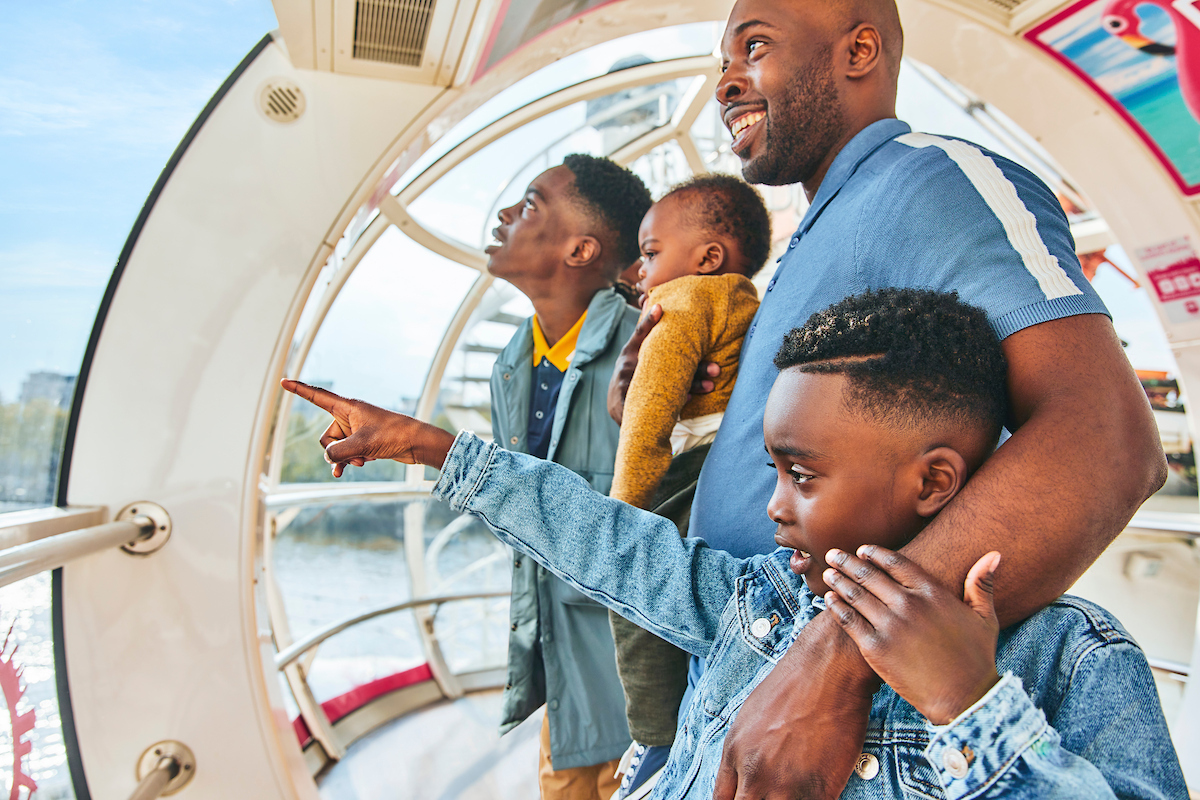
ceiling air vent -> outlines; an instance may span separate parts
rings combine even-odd
[[[263,84],[258,93],[259,110],[269,119],[275,122],[286,124],[295,121],[304,113],[306,106],[305,96],[299,87],[289,79],[272,79]]]
[[[356,0],[353,51],[353,58],[418,68],[421,64],[434,8],[434,0]]]

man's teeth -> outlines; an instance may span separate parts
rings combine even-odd
[[[750,113],[742,116],[735,120],[731,127],[731,133],[736,138],[742,131],[765,118],[767,113],[760,111]]]
[[[811,558],[811,554],[808,553],[808,552],[801,550],[796,551],[799,552],[802,557],[807,558]]]

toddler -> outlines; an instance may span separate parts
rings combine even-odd
[[[626,398],[610,496],[675,520],[684,535],[695,482],[733,389],[742,341],[758,307],[757,292],[750,279],[763,267],[770,250],[770,219],[757,190],[737,177],[717,174],[697,177],[675,188],[650,208],[640,225],[639,244],[642,256],[637,285],[644,314],[659,306],[663,315],[641,345],[639,362]],[[650,791],[674,741],[679,708],[687,686],[687,654],[610,611],[618,671],[626,699],[626,716],[633,742],[620,765],[623,778],[617,799],[638,800]],[[712,392],[689,398],[688,391],[700,363],[713,361],[721,366]]]

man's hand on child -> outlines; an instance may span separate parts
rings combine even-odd
[[[828,552],[823,580],[833,589],[825,595],[828,609],[878,675],[934,724],[947,724],[983,697],[999,680],[994,658],[999,627],[993,604],[993,576],[1001,554],[991,551],[976,562],[966,577],[963,602],[938,584],[926,571],[898,553],[873,545],[864,545],[856,556],[837,549]]]
[[[619,426],[622,422],[625,399],[639,359],[640,347],[650,332],[662,317],[663,311],[660,305],[655,304],[639,321],[630,338],[623,348],[617,360],[610,381],[607,398],[607,405],[610,415]],[[689,396],[711,393],[715,387],[713,379],[720,374],[720,365],[713,362],[700,362],[694,377]]]
[[[406,463],[420,463],[440,468],[454,441],[454,435],[427,423],[356,400],[344,398],[331,392],[296,381],[285,379],[280,382],[283,388],[330,413],[335,418],[319,439],[325,451],[325,460],[332,465],[333,476],[340,477],[347,465],[363,466],[368,460],[391,459]]]

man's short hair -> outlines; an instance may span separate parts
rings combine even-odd
[[[883,289],[849,297],[810,317],[805,325],[788,333],[773,362],[780,369],[796,368],[809,373],[844,374],[848,379],[847,400],[859,410],[882,424],[912,428],[947,422],[990,427],[997,436],[1007,414],[1006,363],[1001,345],[984,312],[959,300],[957,294],[913,289]]]
[[[674,197],[685,203],[686,220],[700,230],[713,233],[737,244],[744,261],[744,274],[751,278],[759,272],[769,257],[771,242],[771,226],[770,217],[762,197],[754,187],[735,176],[723,174],[708,174],[694,177],[672,189],[663,199]]]
[[[583,154],[570,154],[562,162],[574,175],[574,192],[585,210],[611,234],[611,241],[602,241],[602,245],[613,248],[615,259],[605,258],[609,270],[615,270],[613,277],[640,257],[638,232],[642,219],[652,204],[650,193],[640,178],[628,169],[609,159]]]

